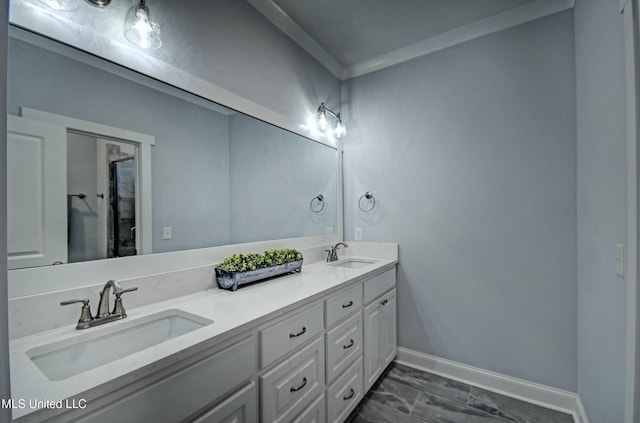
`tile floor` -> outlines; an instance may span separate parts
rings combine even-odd
[[[350,423],[532,423],[574,423],[571,415],[555,411],[484,390],[415,369],[392,363],[346,421]]]

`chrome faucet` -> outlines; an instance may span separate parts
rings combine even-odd
[[[122,292],[122,288],[118,281],[110,280],[106,282],[103,288],[100,292],[100,296],[97,315],[96,314],[96,318],[106,317],[110,315],[109,306],[109,296],[111,289],[115,293],[113,294],[119,296]]]
[[[90,310],[89,299],[75,300],[69,300],[59,303],[62,305],[67,305],[77,303],[82,303],[81,316],[77,324],[76,329],[85,329],[113,321],[122,319],[127,317],[125,310],[123,306],[121,297],[123,293],[134,291],[138,289],[137,287],[125,289],[115,280],[110,280],[105,283],[103,288],[100,292],[100,296],[97,315],[93,317]],[[109,296],[112,290],[115,296],[115,304],[113,310],[109,312]]]
[[[333,262],[338,260],[337,250],[341,245],[346,248],[349,246],[345,243],[343,242],[339,242],[333,246],[330,250],[326,250],[324,251],[328,253],[327,255],[326,262]]]

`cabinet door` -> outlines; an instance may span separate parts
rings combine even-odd
[[[337,326],[326,334],[326,376],[327,384],[331,384],[339,375],[359,358],[362,354],[363,347],[362,340],[362,314],[358,313]]]
[[[381,373],[382,369],[381,351],[380,346],[381,323],[382,317],[380,301],[375,301],[364,309],[364,321],[363,325],[364,331],[364,373],[365,391],[368,391],[373,383]]]
[[[260,376],[261,416],[261,422],[278,423],[290,422],[292,418],[298,415],[324,391],[325,370],[324,339],[321,335],[313,342],[282,362],[270,371]]]
[[[255,383],[252,382],[242,389],[198,419],[193,423],[253,423],[257,421],[257,392]]]
[[[251,336],[171,375],[137,391],[79,419],[78,422],[87,423],[136,422],[171,423],[183,421],[195,413],[206,408],[253,376],[257,370],[257,349],[255,336]]]
[[[324,308],[322,303],[311,308],[297,313],[283,321],[271,325],[260,331],[260,350],[261,368],[264,368],[278,360],[307,342],[316,335],[322,333],[324,326]]]
[[[317,400],[313,402],[310,406],[292,421],[291,423],[326,423],[325,412],[325,398],[322,394]]]
[[[343,422],[364,396],[363,385],[362,360],[359,359],[337,379],[333,385],[327,388],[327,423],[339,423]]]
[[[396,293],[395,289],[382,298],[380,305],[381,309],[381,323],[380,327],[381,331],[381,337],[380,342],[382,366],[383,369],[393,360],[396,355],[397,344],[396,311]]]

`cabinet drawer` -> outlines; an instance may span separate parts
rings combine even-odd
[[[364,282],[364,304],[369,304],[370,302],[395,286],[396,282],[396,270],[395,267],[389,270],[384,273]]]
[[[349,368],[345,373],[338,378],[334,384],[327,389],[327,422],[332,423],[342,423],[363,397],[363,386],[362,359],[359,359],[356,363]]]
[[[273,423],[282,422],[288,422],[294,417],[302,412],[313,400],[321,394],[324,388],[324,370],[325,366],[324,347],[324,340],[321,335],[312,343],[283,362],[267,373],[260,377],[261,407],[261,421]]]
[[[315,401],[305,410],[297,417],[291,423],[326,423],[325,416],[325,399],[324,395],[322,395]]]
[[[257,391],[255,382],[252,382],[224,401],[213,409],[193,422],[196,423],[252,423],[256,422],[258,418],[257,405]]]
[[[250,379],[257,370],[255,337],[253,336],[210,356],[157,382],[82,418],[77,421],[91,423],[136,422],[174,423],[185,419],[209,405],[244,381]]]
[[[326,305],[326,328],[330,327],[340,320],[356,311],[362,307],[362,284],[358,284],[358,285],[330,298],[325,301]]]
[[[277,360],[323,331],[324,314],[322,304],[317,304],[316,306],[301,312],[296,313],[295,315],[260,331],[261,350],[261,368],[265,367]]]
[[[326,347],[327,369],[326,368],[327,383],[329,384],[343,371],[359,358],[362,354],[362,314],[358,313],[333,329],[327,332],[326,337]]]

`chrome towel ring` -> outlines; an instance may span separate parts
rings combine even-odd
[[[310,204],[310,208],[313,213],[319,213],[323,210],[325,206],[324,197],[321,193],[311,200]]]
[[[375,207],[376,203],[375,197],[373,196],[372,192],[368,191],[366,193],[361,196],[358,202],[358,206],[361,211],[367,213],[367,212],[371,212]],[[373,200],[369,202],[371,204],[369,208],[364,208],[363,206],[362,199]]]

